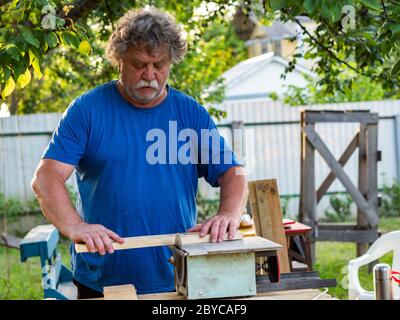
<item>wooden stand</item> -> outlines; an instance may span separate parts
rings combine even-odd
[[[298,271],[312,271],[312,262],[310,240],[309,234],[312,230],[310,227],[298,222],[296,222],[285,227],[285,233],[287,241],[289,263],[291,272]],[[298,261],[302,263],[306,264],[307,268],[295,268],[293,265],[293,261]],[[298,245],[300,250],[305,251],[301,255],[296,249],[296,245]]]
[[[312,227],[311,240],[311,246],[313,262],[315,262],[315,240],[330,241],[344,241],[357,242],[357,256],[365,253],[368,243],[374,242],[379,236],[377,227],[379,222],[377,211],[378,205],[377,170],[377,162],[380,158],[380,154],[377,149],[378,125],[378,114],[365,111],[350,112],[338,111],[305,111],[301,112],[301,184],[299,217],[300,221]],[[319,224],[317,217],[317,205],[335,179],[339,179],[358,207],[357,225],[334,224]],[[360,128],[340,158],[336,160],[324,142],[315,130],[315,124],[324,122],[355,122],[360,124]],[[315,186],[315,166],[314,159],[316,149],[329,166],[331,171],[316,192]],[[359,172],[358,189],[353,183],[342,168],[357,148],[359,149]]]

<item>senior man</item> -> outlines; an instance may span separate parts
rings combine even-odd
[[[207,111],[196,100],[167,85],[171,64],[180,61],[186,52],[186,44],[177,25],[170,16],[155,9],[130,10],[119,21],[109,40],[106,51],[108,60],[119,69],[119,79],[101,85],[76,98],[65,111],[41,159],[32,182],[32,187],[37,197],[45,217],[59,229],[61,233],[75,242],[84,242],[91,253],[77,254],[72,243],[70,251],[74,282],[78,288],[78,298],[101,297],[104,286],[132,283],[140,294],[174,291],[173,269],[168,260],[171,254],[168,247],[159,247],[113,251],[112,241],[123,243],[122,237],[126,237],[194,231],[200,231],[200,237],[210,233],[210,242],[222,241],[225,235],[232,237],[237,229],[244,205],[247,184],[243,169],[233,153],[216,130],[216,126]],[[201,176],[214,187],[221,187],[219,209],[215,216],[196,226],[196,199],[198,180]],[[75,169],[78,189],[77,208],[72,207],[65,183]]]

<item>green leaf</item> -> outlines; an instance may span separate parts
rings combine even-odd
[[[319,4],[319,0],[305,0],[303,4],[304,9],[308,12],[311,13],[313,13],[316,8]]]
[[[3,99],[9,95],[14,91],[15,87],[15,83],[13,78],[11,77],[10,76],[6,82],[5,81],[5,86],[3,90],[2,91],[2,95]]]
[[[4,73],[4,79],[7,80],[8,80],[11,75],[11,71],[10,69],[6,67]]]
[[[40,64],[39,59],[35,57],[33,60],[32,64],[32,68],[33,66],[35,76],[39,79],[41,79],[43,75],[40,68]]]
[[[400,33],[400,24],[392,24],[389,28],[391,31],[393,36],[394,35],[398,33]]]
[[[29,65],[31,65],[33,61],[36,57],[35,55],[31,50],[30,48],[28,52],[29,56]]]
[[[330,20],[330,21],[335,22],[341,19],[341,7],[339,3],[329,3],[325,1],[322,2],[321,11],[322,15]]]
[[[37,39],[29,29],[25,29],[22,31],[22,35],[25,40],[25,41],[38,48],[39,48],[40,44],[39,40]]]
[[[273,11],[279,10],[288,6],[288,4],[287,0],[270,0],[270,5]]]
[[[13,60],[20,61],[21,54],[17,47],[16,48],[15,44],[7,44],[5,47],[7,53]]]
[[[21,74],[18,78],[17,81],[19,85],[23,88],[31,81],[31,74],[29,70],[30,69],[26,69],[25,73]]]
[[[84,40],[85,41],[82,41],[79,45],[78,51],[83,54],[88,55],[89,55],[91,51],[91,47],[88,41]]]
[[[291,10],[289,14],[288,15],[289,18],[292,18],[297,16],[301,14],[302,12],[303,14],[303,8],[300,6],[294,6]]]
[[[394,65],[391,71],[391,77],[393,77],[397,75],[400,71],[400,57]]]
[[[27,65],[25,65],[23,61],[18,63],[17,63],[13,65],[13,70],[14,78],[17,79],[18,79],[19,76],[24,73],[27,67]]]
[[[38,22],[36,14],[34,11],[31,11],[29,14],[29,19],[34,25],[38,24]]]
[[[44,38],[46,42],[49,46],[50,48],[54,48],[57,44],[58,43],[58,39],[55,33],[52,32],[45,35]]]
[[[381,4],[380,0],[361,0],[362,4],[363,4],[369,8],[375,10],[381,10],[383,9]]]
[[[62,39],[64,44],[69,45],[67,46],[72,47],[78,49],[79,47],[80,42],[78,37],[74,34],[70,32],[63,32],[62,35]]]

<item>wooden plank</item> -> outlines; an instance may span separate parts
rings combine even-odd
[[[138,300],[138,296],[137,296],[135,288],[133,285],[129,284],[130,285],[124,285],[112,286],[104,287],[104,300]]]
[[[344,171],[340,164],[336,161],[334,157],[325,144],[315,131],[313,127],[308,125],[303,129],[306,134],[308,139],[312,144],[319,152],[328,165],[338,178],[346,189],[351,195],[353,199],[357,205],[362,211],[365,215],[371,227],[375,227],[379,222],[379,220],[374,209],[368,203],[363,196],[355,186],[351,180]]]
[[[352,223],[319,223],[319,230],[359,230],[357,225]]]
[[[250,204],[251,210],[251,214],[254,221],[255,228],[256,230],[256,234],[261,235],[262,231],[261,232],[261,227],[259,221],[260,221],[259,216],[259,210],[258,206],[256,190],[256,186],[254,181],[249,181],[248,184],[249,193],[248,200]]]
[[[275,292],[271,292],[257,293],[257,295],[252,297],[240,298],[229,298],[229,300],[311,300],[317,298],[322,300],[325,299],[333,299],[328,293],[324,293],[320,290],[316,289],[304,289],[302,290],[291,290]],[[164,293],[147,294],[138,295],[139,300],[185,300],[184,296],[179,294],[175,292],[168,292]]]
[[[185,244],[182,246],[182,250],[187,252],[190,256],[194,256],[208,254],[220,254],[224,253],[245,252],[272,251],[283,248],[280,244],[274,242],[264,238],[257,236],[255,237],[246,237],[241,240],[235,241],[226,241],[219,243],[209,243],[189,244]]]
[[[282,249],[278,251],[278,253],[280,264],[281,272],[290,272],[290,268],[288,256],[287,246],[282,217],[279,194],[277,184],[275,179],[271,179],[269,180],[263,180],[255,181],[257,201],[259,212],[258,218],[260,222],[256,222],[260,225],[261,234],[256,233],[262,237],[268,239],[281,245]]]
[[[357,148],[359,144],[359,132],[357,132],[357,133],[348,146],[341,156],[338,161],[341,166],[344,167],[347,162],[350,158],[351,156]],[[320,186],[318,190],[317,191],[317,204],[318,204],[329,188],[335,179],[336,177],[332,170]]]
[[[177,234],[166,234],[164,235],[152,235],[146,236],[130,237],[124,238],[125,242],[121,244],[113,242],[113,246],[114,250],[119,250],[139,248],[161,246],[168,246],[175,245],[175,241]],[[190,232],[188,233],[179,234],[182,240],[182,244],[203,243],[210,242],[210,236],[209,234],[204,237],[200,237],[198,232]],[[75,243],[75,249],[77,253],[89,252],[85,244],[79,243]],[[239,231],[238,231],[232,240],[244,239],[243,237]],[[228,235],[225,235],[224,241],[229,241],[227,238]]]
[[[368,200],[368,176],[367,153],[367,126],[364,124],[360,124],[359,141],[359,164],[358,183],[358,187],[363,196]],[[368,221],[359,208],[357,211],[357,226],[361,229],[366,229],[368,226]],[[358,257],[366,253],[368,247],[368,243],[357,243],[357,257]]]
[[[364,230],[328,230],[319,228],[319,232],[318,241],[337,241],[346,242],[367,243],[371,243],[379,238],[379,233],[376,228]]]
[[[379,118],[377,113],[362,112],[358,111],[357,112],[335,111],[328,111],[322,110],[324,111],[306,111],[305,118],[306,123],[327,122],[347,122],[370,123],[378,123]]]

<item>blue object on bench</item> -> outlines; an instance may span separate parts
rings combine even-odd
[[[20,244],[20,251],[21,261],[24,262],[29,258],[38,256],[40,257],[42,274],[42,285],[44,289],[44,299],[50,298],[61,299],[63,300],[76,298],[76,288],[72,282],[72,273],[67,267],[62,264],[61,256],[57,251],[57,246],[59,239],[59,232],[53,225],[49,224],[50,225],[41,225],[34,228],[24,237]]]

